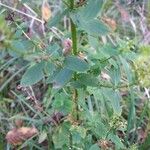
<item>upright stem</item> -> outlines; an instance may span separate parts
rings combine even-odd
[[[74,8],[74,0],[70,0],[70,9],[73,10]]]
[[[77,36],[76,27],[72,20],[71,21],[71,32],[72,36],[73,50],[73,54],[76,55],[77,55]],[[73,10],[74,8],[74,0],[71,0],[70,3],[70,9]]]
[[[71,29],[72,43],[73,44],[72,47],[73,51],[73,55],[77,55],[78,54],[77,49],[77,34],[76,27],[72,20],[71,21]],[[74,105],[73,114],[74,112],[73,116],[75,116],[75,117],[78,121],[78,105],[77,98],[78,96],[77,89],[74,89],[73,94],[73,99]],[[70,0],[70,9],[73,10],[74,8],[74,0]],[[74,79],[76,80],[76,72],[74,75]]]
[[[71,28],[72,36],[73,50],[73,54],[76,55],[77,55],[77,36],[76,27],[72,20],[71,21]]]

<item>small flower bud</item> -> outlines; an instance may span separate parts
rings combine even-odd
[[[63,42],[63,52],[64,56],[66,56],[70,54],[71,53],[72,45],[72,40],[68,38],[69,39],[65,39]]]

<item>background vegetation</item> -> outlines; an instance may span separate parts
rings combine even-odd
[[[0,3],[0,150],[26,149],[33,150],[53,150],[57,149],[66,150],[105,150],[109,149],[120,150],[148,150],[150,147],[150,97],[149,93],[150,77],[150,1],[144,0],[42,0],[31,1],[29,0],[1,0]]]

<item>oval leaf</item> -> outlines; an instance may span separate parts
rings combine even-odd
[[[97,87],[99,82],[98,79],[90,74],[87,74],[83,73],[79,75],[78,78],[78,82],[86,86],[88,86]]]
[[[81,59],[77,57],[73,56],[68,56],[67,58],[66,56],[65,65],[66,67],[71,70],[81,72],[87,71],[89,68],[89,67],[88,63]]]
[[[82,29],[86,31],[88,34],[93,35],[106,35],[109,31],[106,25],[100,21],[96,19],[92,20],[88,22],[83,22],[82,25]]]
[[[24,86],[29,86],[34,84],[40,81],[44,76],[43,70],[44,68],[44,62],[43,62],[36,64],[29,68],[24,74],[21,80],[21,85]]]
[[[74,72],[66,68],[64,68],[57,73],[59,74],[56,74],[56,76],[53,81],[53,87],[56,88],[60,88],[66,84],[68,81],[69,83],[70,78],[71,79],[73,73]]]
[[[88,4],[84,7],[83,8],[81,11],[81,15],[85,18],[89,20],[90,19],[91,19],[95,18],[101,9],[103,4],[103,0],[96,0],[92,1],[94,0],[89,0]]]

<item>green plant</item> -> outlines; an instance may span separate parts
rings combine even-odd
[[[0,145],[3,148],[11,149],[14,145],[10,142],[15,140],[17,149],[25,148],[42,150],[43,149],[79,149],[83,150],[112,149],[120,150],[125,149],[135,149],[139,146],[137,136],[138,130],[143,124],[144,119],[148,122],[149,112],[148,114],[149,104],[147,101],[141,102],[140,96],[142,92],[139,89],[139,78],[137,72],[136,65],[139,65],[137,60],[138,56],[137,50],[141,48],[137,43],[136,39],[132,39],[120,38],[106,19],[103,15],[104,10],[114,6],[110,1],[96,0],[79,1],[71,0],[64,0],[62,4],[62,9],[59,11],[50,19],[46,18],[46,22],[30,15],[20,16],[24,20],[24,24],[17,15],[10,24],[3,17],[0,21],[0,30],[5,38],[0,41],[2,49],[1,57],[2,83],[0,87],[1,94],[0,115],[0,139],[4,139],[11,126],[18,128],[18,120],[24,123],[20,126],[34,126],[39,132],[30,138],[18,139],[15,134],[14,140],[6,141],[6,146],[2,142]],[[69,19],[70,26],[65,28],[62,25],[62,20],[65,16]],[[37,21],[34,28],[33,24],[27,25],[29,18]],[[3,16],[9,15],[4,9],[2,12]],[[39,7],[39,1],[33,2],[36,7]],[[145,105],[140,109],[136,109],[141,103]],[[3,5],[3,6],[18,12],[16,9]],[[9,25],[5,31],[3,31],[4,25]],[[118,33],[121,34],[122,25],[120,27]],[[25,0],[23,4],[28,4],[28,0]],[[16,32],[9,28],[17,28]],[[129,31],[132,38],[134,33]],[[10,33],[15,33],[12,37]],[[37,26],[42,27],[38,30]],[[147,128],[144,130],[148,131],[148,126]],[[47,1],[42,2],[47,4]],[[27,7],[29,5],[22,5]]]

